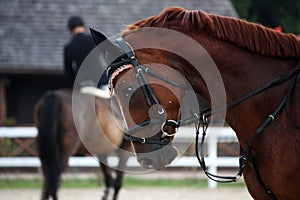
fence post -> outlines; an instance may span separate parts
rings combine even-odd
[[[207,158],[208,162],[208,171],[213,174],[217,174],[217,158],[218,160],[217,151],[217,140],[218,140],[217,136],[216,131],[211,130],[208,132],[207,143],[207,150],[208,154]],[[210,179],[208,179],[208,188],[213,189],[217,188],[217,182],[214,181]]]

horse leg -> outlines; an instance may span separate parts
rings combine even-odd
[[[114,191],[113,200],[117,200],[119,192],[120,188],[121,189],[123,181],[125,167],[126,165],[126,163],[129,157],[130,156],[123,151],[125,150],[117,149],[121,151],[118,151],[117,154],[119,158],[118,170],[116,170],[116,178],[114,186]]]
[[[111,174],[111,168],[109,167],[105,164],[102,163],[107,163],[107,155],[101,155],[103,156],[99,156],[99,160],[101,167],[102,172],[104,176],[105,188],[104,193],[102,199],[103,200],[107,200],[109,195],[109,189],[114,186],[114,181]]]
[[[121,170],[116,170],[116,175],[117,173],[115,181],[114,188],[113,200],[117,200],[118,195],[120,188],[121,190],[124,174],[125,173]]]
[[[49,198],[49,193],[46,186],[47,184],[45,179],[44,181],[45,183],[44,184],[42,193],[41,200],[48,200]]]

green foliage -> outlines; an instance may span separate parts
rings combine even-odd
[[[17,145],[13,142],[11,138],[1,138],[0,141],[0,156],[10,156],[14,148],[15,150],[17,147]]]
[[[17,124],[17,120],[13,117],[8,117],[4,123],[3,126],[13,126]]]
[[[249,21],[256,22],[269,27],[273,28],[277,26],[281,26],[284,32],[289,33],[300,34],[300,0],[290,0],[286,1],[280,0],[231,0],[236,9],[240,17]]]

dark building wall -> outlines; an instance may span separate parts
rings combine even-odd
[[[16,76],[10,76],[6,78],[6,90],[7,110],[7,114],[8,118],[12,118],[16,119],[17,124],[33,124],[33,115],[34,107],[36,103],[41,97],[44,93],[50,90],[67,87],[71,87],[71,83],[66,80],[63,76],[59,75],[27,75],[25,76],[20,75]]]

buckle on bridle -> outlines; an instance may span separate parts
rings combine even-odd
[[[178,122],[177,122],[174,120],[166,120],[166,121],[162,123],[161,129],[162,133],[161,138],[170,137],[175,136],[175,135],[178,131],[178,126],[179,128]],[[171,126],[175,128],[175,132],[172,134],[167,133],[169,132],[164,131],[165,124],[166,125],[167,125]]]
[[[165,113],[165,111],[163,107],[159,109],[157,110],[159,111],[157,111],[159,115],[161,115]]]
[[[204,113],[203,113],[199,116],[201,116],[201,120],[204,125],[207,125],[209,122],[207,115]]]
[[[143,137],[139,139],[141,139],[141,142],[139,143],[145,144],[146,143],[146,139]]]

